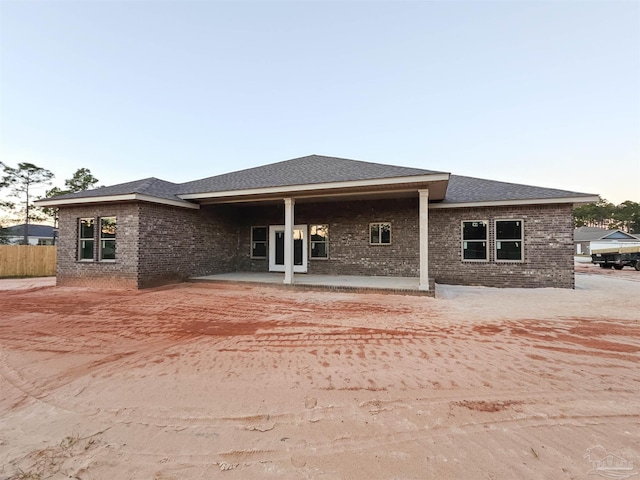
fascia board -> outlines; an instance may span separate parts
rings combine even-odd
[[[417,183],[441,181],[445,181],[449,180],[449,173],[441,174],[413,176],[341,182],[333,182],[287,186],[282,186],[236,190],[229,190],[217,192],[208,192],[178,195],[178,197],[186,200],[190,200],[231,197],[281,194],[286,195],[298,192],[309,192],[317,190],[339,189],[393,185],[399,185],[409,183]]]
[[[512,206],[515,205],[531,205],[554,204],[563,203],[580,204],[596,202],[599,200],[599,196],[594,195],[592,196],[568,197],[562,197],[538,199],[506,200],[474,202],[446,203],[435,203],[429,205],[429,209],[464,208],[475,207]]]
[[[127,201],[140,201],[152,203],[168,205],[192,209],[199,209],[200,205],[184,201],[167,199],[136,193],[133,194],[113,195],[94,197],[88,197],[56,200],[55,198],[39,200],[33,203],[40,207],[59,207],[99,203],[103,203]]]

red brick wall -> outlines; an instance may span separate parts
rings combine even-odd
[[[223,206],[205,206],[197,210],[147,203],[142,203],[140,207],[139,244],[139,284],[141,288],[168,283],[182,281],[190,277],[235,271],[238,233],[235,223],[235,209]]]
[[[229,209],[224,207],[207,207],[197,210],[147,203],[121,203],[105,205],[61,208],[60,213],[57,266],[57,284],[65,286],[87,286],[109,288],[142,288],[184,280],[190,276],[235,271],[237,244],[237,228]],[[116,251],[116,260],[111,262],[92,262],[78,261],[78,218],[117,216]]]
[[[391,276],[419,277],[419,243],[417,199],[386,199],[388,200],[314,203],[296,203],[294,210],[295,224],[329,224],[329,260],[308,259],[308,273],[319,274]],[[250,226],[284,225],[284,208],[281,204],[267,207],[242,207],[238,209],[238,217],[241,223],[240,230],[238,257],[238,270],[243,271],[268,271],[268,259],[260,260],[250,258]],[[392,245],[369,245],[369,224],[374,222],[390,222],[392,226]]]
[[[205,206],[197,210],[146,203],[121,203],[97,206],[67,207],[60,209],[60,233],[58,241],[58,285],[126,288],[140,288],[183,280],[191,276],[237,271],[268,271],[268,260],[250,259],[250,226],[284,224],[284,207],[278,204],[257,207]],[[430,208],[429,216],[429,278],[440,283],[512,287],[574,287],[572,205],[445,209]],[[308,273],[356,275],[419,277],[419,239],[417,199],[388,199],[372,201],[309,203],[298,202],[295,207],[295,224],[329,224],[329,260],[308,260]],[[116,262],[77,262],[77,224],[79,217],[117,216]],[[493,250],[495,244],[494,219],[522,218],[524,222],[524,262],[495,262]],[[461,224],[462,220],[490,220],[490,262],[466,262],[461,259]],[[369,245],[369,225],[373,222],[390,222],[392,226],[392,245]]]
[[[568,204],[554,205],[444,209],[431,209],[429,217],[429,273],[437,283],[491,286],[496,287],[555,287],[574,288],[572,205]],[[520,263],[504,262],[496,261],[494,257],[495,240],[494,219],[522,218],[524,222],[524,261]],[[462,260],[461,244],[462,240],[461,222],[468,220],[489,220],[490,228],[489,242],[490,262],[471,262]]]
[[[558,205],[449,209],[429,209],[429,278],[441,283],[506,287],[557,287],[574,288],[573,261],[573,228],[570,205]],[[329,260],[308,259],[308,272],[318,274],[379,275],[419,277],[419,239],[417,199],[314,203],[296,203],[295,208],[295,224],[330,224]],[[284,224],[284,209],[282,204],[262,207],[243,207],[238,209],[239,228],[238,271],[268,271],[268,260],[250,259],[250,226],[256,225]],[[493,224],[495,219],[522,218],[524,222],[524,259],[522,263],[496,262],[494,258],[495,235]],[[461,221],[479,219],[490,220],[490,262],[463,262],[461,256]],[[368,239],[369,222],[390,221],[392,225],[392,245],[371,246]]]
[[[259,226],[280,225],[284,224],[284,203],[280,202],[276,205],[254,206],[249,207],[243,206],[237,208],[238,234],[237,264],[236,265],[237,271],[248,272],[267,272],[269,269],[269,259],[251,259],[251,226]]]
[[[360,275],[414,277],[419,277],[419,250],[418,205],[417,199],[388,199],[386,200],[345,202],[320,204],[301,204],[296,211],[303,223],[311,224],[318,223],[329,223],[329,260],[309,260],[309,272],[321,274]],[[369,225],[376,222],[389,222],[391,226],[391,245],[369,245]]]
[[[138,205],[133,203],[115,203],[107,205],[69,207],[60,208],[59,219],[59,235],[57,241],[57,284],[63,286],[88,286],[106,288],[138,288]],[[94,218],[112,216],[117,216],[116,253],[116,260],[111,262],[78,262],[78,219],[88,217]],[[94,242],[94,249],[97,254],[98,242],[97,238]]]

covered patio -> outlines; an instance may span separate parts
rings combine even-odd
[[[285,273],[271,272],[233,272],[229,273],[192,277],[188,280],[191,282],[215,282],[234,283],[267,284],[284,288],[299,288],[348,291],[366,293],[384,293],[410,295],[434,296],[434,290],[420,290],[420,278],[416,277],[361,276],[351,275],[335,275],[301,274],[295,275],[295,281],[290,284],[284,283]]]

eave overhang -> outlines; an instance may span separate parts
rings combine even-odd
[[[34,203],[39,207],[61,207],[83,205],[99,203],[130,202],[135,201],[153,203],[174,206],[191,209],[200,209],[199,204],[177,199],[176,200],[161,198],[145,194],[133,193],[134,194],[112,195],[63,199],[58,199],[52,198],[39,200]]]
[[[428,189],[434,188],[433,198],[440,200],[445,198],[447,183],[449,179],[449,173],[352,181],[267,187],[259,188],[183,194],[178,194],[179,198],[205,204],[210,203],[238,203],[288,197],[299,199],[358,196],[373,196],[393,192],[414,192],[422,188]]]
[[[576,205],[596,202],[600,199],[598,195],[584,196],[564,197],[529,199],[480,201],[472,202],[447,202],[430,204],[429,209],[460,208],[485,207],[523,205],[536,205],[559,204],[563,204],[567,203]]]

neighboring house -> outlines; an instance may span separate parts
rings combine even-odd
[[[640,237],[618,230],[610,230],[598,227],[588,227],[585,226],[576,228],[574,232],[575,255],[590,255],[592,248],[603,248],[621,243],[636,242],[640,242]]]
[[[315,274],[408,277],[418,278],[420,290],[433,290],[435,282],[451,284],[524,287],[574,287],[572,205],[599,200],[595,195],[453,175],[442,172],[313,155],[179,184],[152,178],[37,201],[38,206],[59,207],[59,228],[57,277],[58,285],[83,285],[143,288],[193,277],[228,272],[284,272],[283,283],[294,283],[296,274],[308,272]]]
[[[54,231],[55,233],[54,227],[49,225],[31,224],[21,224],[4,228],[1,232],[2,236],[7,240],[9,244],[21,244],[24,240],[24,235],[25,227],[27,227],[27,236],[29,245],[53,245],[55,242]]]

